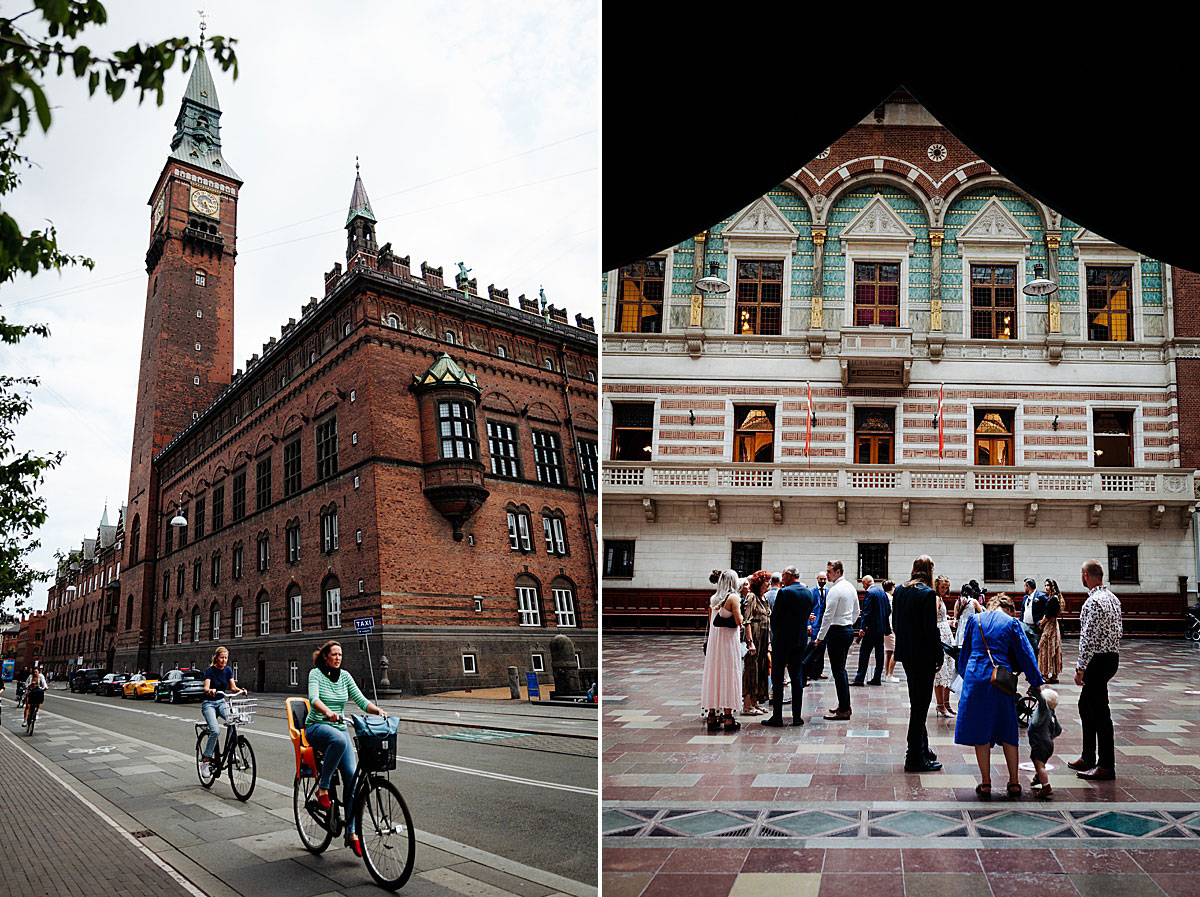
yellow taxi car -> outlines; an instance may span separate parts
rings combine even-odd
[[[150,677],[141,673],[133,675],[123,684],[122,698],[153,698],[158,681],[158,677]]]

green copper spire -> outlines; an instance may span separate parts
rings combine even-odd
[[[373,222],[377,221],[370,204],[359,171],[358,157],[356,155],[356,176],[346,222],[348,226],[355,217],[361,216]]]
[[[221,113],[214,80],[204,54],[200,54],[194,64],[175,124],[176,132],[172,139],[170,157],[241,183],[240,179],[224,158],[221,148],[219,124]]]

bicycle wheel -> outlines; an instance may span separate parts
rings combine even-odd
[[[33,734],[37,713],[37,708],[36,705],[31,708],[26,725],[27,735],[31,736]]]
[[[211,788],[218,776],[218,772],[214,769],[215,763],[211,763],[207,765],[208,773],[205,773],[205,765],[203,762],[204,753],[203,752],[205,744],[209,736],[206,734],[202,734],[197,737],[196,746],[196,764],[197,774],[201,785],[205,788]]]
[[[363,858],[372,877],[385,889],[395,890],[404,885],[413,871],[416,841],[410,813],[397,788],[388,779],[378,776],[371,776],[360,793],[356,813],[357,829],[363,851]]]
[[[328,824],[329,811],[322,809],[317,803],[316,796],[318,781],[315,777],[298,778],[294,778],[293,796],[293,809],[300,840],[306,849],[315,854],[323,852],[331,842],[333,834]]]
[[[250,742],[243,736],[239,735],[229,763],[229,774],[231,786],[236,797],[241,801],[246,801],[251,795],[254,789],[256,781],[256,765],[254,753]]]

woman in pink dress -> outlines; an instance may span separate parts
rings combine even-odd
[[[709,731],[717,731],[723,727],[726,733],[736,732],[741,726],[733,717],[734,708],[742,707],[742,689],[743,665],[739,646],[742,620],[740,608],[739,579],[736,571],[726,570],[719,577],[715,591],[710,600],[710,618],[701,689],[701,705],[708,710],[707,726]]]

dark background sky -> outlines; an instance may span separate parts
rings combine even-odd
[[[887,39],[863,38],[853,15],[838,26],[823,18],[812,33],[778,15],[733,23],[711,18],[694,23],[657,21],[641,12],[635,18],[611,5],[605,7],[603,55],[603,264],[605,271],[666,248],[718,221],[774,187],[865,117],[900,85],[909,89],[937,119],[1004,175],[1074,221],[1122,245],[1182,267],[1200,269],[1199,228],[1186,222],[1200,181],[1193,171],[1197,110],[1195,65],[1166,44],[1171,25],[1158,20],[1153,37],[1110,29],[1104,38],[1089,38],[1084,30],[1042,35],[1032,30],[964,30],[958,35],[916,37],[895,29]]]

